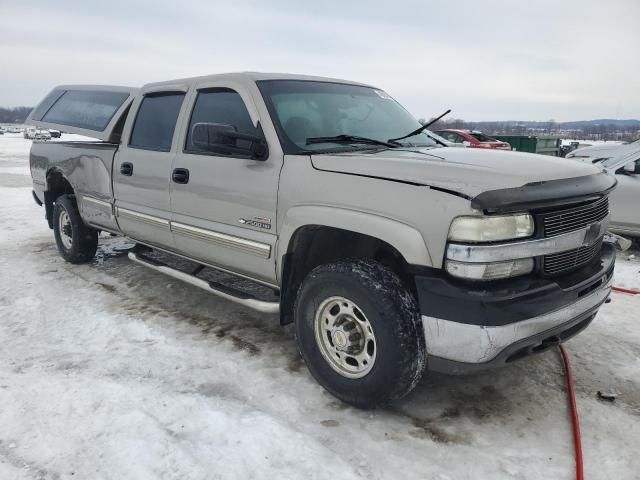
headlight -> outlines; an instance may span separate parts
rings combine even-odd
[[[530,273],[534,267],[534,262],[532,258],[524,258],[526,259],[509,260],[511,261],[488,263],[468,263],[449,260],[446,260],[445,267],[448,273],[455,277],[474,280],[494,280],[518,276]]]
[[[497,216],[463,216],[455,218],[450,227],[448,236],[449,240],[468,242],[485,242],[507,240],[531,236],[534,232],[534,224],[532,216],[528,214],[515,214],[517,215]]]

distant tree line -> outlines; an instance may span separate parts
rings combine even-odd
[[[33,108],[33,107],[0,108],[0,123],[24,123],[27,117]]]
[[[632,141],[640,138],[640,121],[617,121],[613,120],[569,122],[557,122],[551,119],[545,122],[523,121],[490,121],[470,122],[457,118],[444,118],[428,128],[433,131],[441,129],[458,129],[479,130],[488,135],[542,135],[557,136],[565,138],[600,140],[619,140]]]

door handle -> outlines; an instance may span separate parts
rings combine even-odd
[[[183,184],[187,184],[189,181],[189,170],[185,168],[177,168],[173,170],[172,175],[172,179],[174,183]]]
[[[132,176],[133,174],[133,164],[128,162],[123,162],[120,167],[120,173],[125,176]]]

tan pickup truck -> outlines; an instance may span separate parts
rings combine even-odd
[[[134,88],[103,86],[59,86],[32,111],[28,124],[93,137],[95,142],[33,142],[30,159],[35,201],[43,206],[61,255],[72,264],[90,260],[96,252],[99,230],[125,235],[142,245],[128,254],[133,261],[255,310],[277,314],[282,324],[293,322],[300,351],[314,378],[336,397],[360,407],[381,406],[408,394],[428,369],[456,373],[499,366],[562,342],[588,326],[609,294],[615,256],[613,247],[602,240],[608,224],[608,195],[617,181],[594,166],[546,156],[475,149],[448,148],[423,132],[424,128],[384,90],[344,80],[281,74],[237,73],[176,80]],[[203,269],[221,270],[270,291],[267,297],[203,278]],[[186,270],[152,256],[159,251],[197,263],[198,269]]]

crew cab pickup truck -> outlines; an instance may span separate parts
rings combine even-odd
[[[70,263],[89,262],[96,252],[99,230],[128,236],[140,245],[128,254],[132,261],[258,311],[278,315],[282,325],[293,322],[299,349],[312,375],[334,396],[363,408],[385,405],[409,393],[427,370],[461,373],[499,366],[562,342],[588,326],[609,294],[615,255],[612,245],[602,241],[608,224],[608,196],[617,181],[593,165],[525,153],[443,147],[421,131],[423,127],[385,91],[371,86],[342,80],[283,74],[237,73],[176,80],[135,88],[104,86],[59,86],[33,110],[27,124],[93,137],[94,142],[34,142],[29,156],[35,201],[43,206],[61,256]],[[269,289],[272,296],[260,299],[247,290],[203,279],[202,269],[218,269]],[[197,263],[198,268],[186,270],[152,256],[159,251]]]

